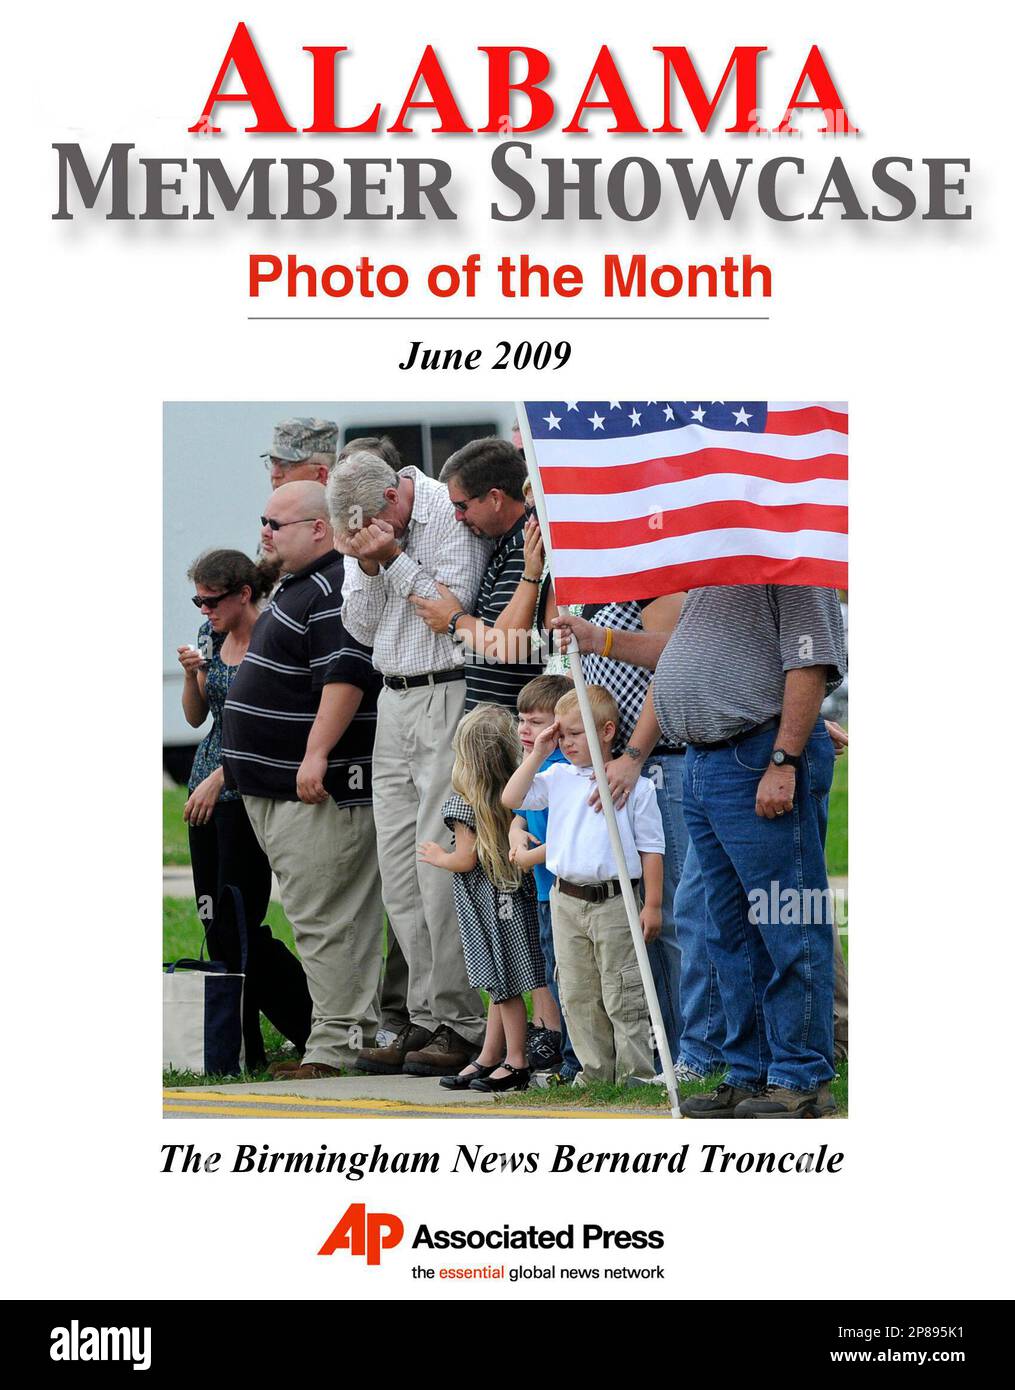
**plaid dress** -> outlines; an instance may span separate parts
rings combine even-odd
[[[493,1003],[500,1003],[545,984],[545,969],[540,944],[534,883],[531,874],[524,874],[518,891],[513,892],[497,891],[478,862],[468,873],[454,873],[454,895],[469,983],[475,988],[487,991]],[[442,806],[442,817],[453,832],[457,823],[475,831],[474,809],[461,797],[453,794]]]

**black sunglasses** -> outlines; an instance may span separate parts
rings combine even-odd
[[[205,607],[213,611],[224,599],[239,591],[231,590],[222,594],[209,597],[203,597],[196,594],[192,596],[191,600],[194,605],[199,608]]]
[[[282,522],[272,518],[261,516],[260,519],[262,527],[268,527],[272,532],[276,532],[285,526],[315,521],[322,518],[308,518],[291,521]]]
[[[484,492],[483,494],[469,498],[463,501],[453,501],[453,507],[456,513],[464,514],[468,509],[472,501],[477,500],[481,500],[487,496],[489,492]]]

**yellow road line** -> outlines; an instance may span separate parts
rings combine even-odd
[[[210,1090],[199,1096],[190,1091],[167,1090],[162,1093],[167,1107],[176,1110],[184,1108],[203,1113],[252,1113],[238,1107],[269,1107],[260,1112],[271,1116],[273,1107],[280,1107],[296,1113],[309,1108],[324,1112],[369,1112],[378,1116],[396,1117],[409,1114],[432,1114],[450,1117],[457,1113],[486,1117],[580,1118],[603,1119],[630,1118],[669,1118],[668,1112],[635,1111],[631,1112],[576,1110],[567,1108],[503,1107],[494,1105],[470,1106],[461,1104],[444,1106],[417,1105],[410,1102],[381,1099],[351,1098],[347,1100],[330,1097],[317,1098],[280,1095],[258,1095],[254,1093],[239,1093],[234,1097]],[[212,1109],[212,1101],[222,1110]]]
[[[334,1118],[351,1119],[398,1118],[389,1114],[374,1114],[355,1112],[320,1111],[306,1110],[282,1111],[265,1109],[253,1106],[247,1107],[227,1107],[187,1105],[174,1102],[165,1102],[163,1109],[164,1116],[169,1115],[227,1117],[253,1117],[286,1119],[293,1118]]]

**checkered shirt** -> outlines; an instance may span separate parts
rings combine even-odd
[[[416,613],[408,598],[411,593],[427,598],[438,598],[437,580],[454,592],[464,612],[472,613],[493,543],[475,536],[457,519],[446,486],[411,466],[401,470],[400,476],[412,475],[414,484],[413,511],[397,557],[376,576],[366,575],[355,560],[346,562],[342,615],[346,628],[357,640],[373,648],[373,665],[386,676],[412,676],[430,674],[464,665],[461,646],[445,634],[435,634]]]
[[[582,655],[582,671],[587,684],[599,685],[609,691],[617,702],[620,714],[617,747],[621,748],[627,745],[642,710],[648,688],[653,678],[652,670],[595,654]],[[589,617],[589,621],[600,627],[608,627],[618,631],[640,632],[644,631],[639,604],[633,601],[606,603]],[[662,737],[656,745],[655,752],[673,752],[680,746]]]

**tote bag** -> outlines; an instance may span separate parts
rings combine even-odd
[[[216,913],[234,913],[240,942],[240,973],[230,972],[224,962],[205,960],[203,943],[200,960],[182,958],[163,965],[163,1070],[189,1071],[198,1074],[237,1074],[245,1068],[245,1052],[243,1042],[243,991],[247,958],[247,935],[242,896],[235,886],[227,884],[216,907]]]

